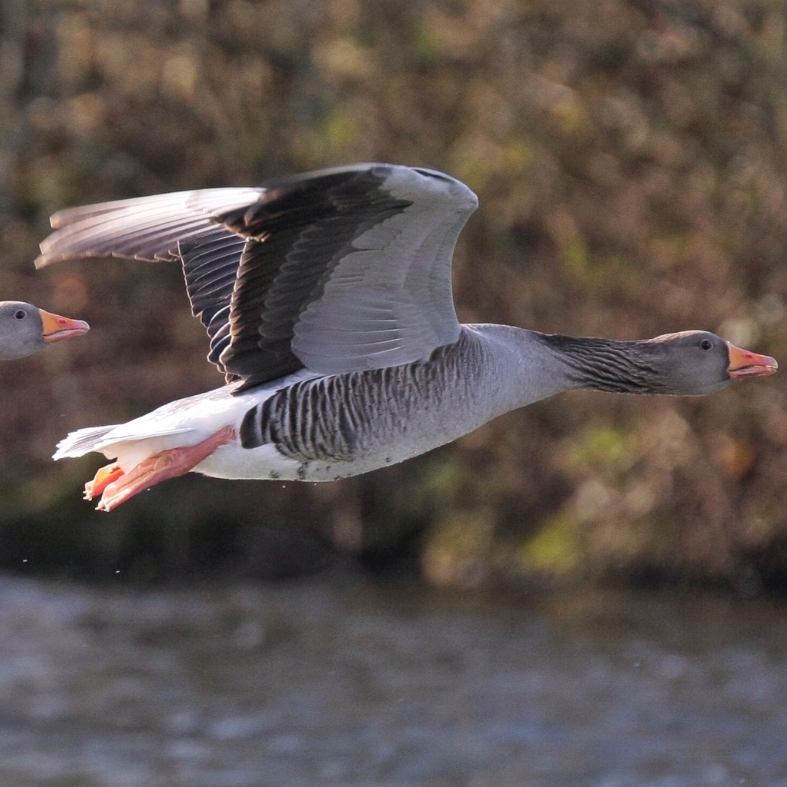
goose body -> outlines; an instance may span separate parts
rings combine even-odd
[[[56,460],[98,451],[115,460],[86,485],[87,497],[103,495],[98,507],[108,511],[154,483],[191,470],[215,477],[322,481],[355,475],[396,463],[453,440],[505,412],[576,387],[618,392],[699,395],[722,389],[734,379],[774,373],[775,360],[736,348],[710,332],[690,331],[638,342],[554,336],[504,325],[459,325],[451,296],[450,270],[455,242],[478,200],[464,184],[439,172],[393,165],[361,164],[281,179],[257,188],[210,189],[161,195],[66,210],[53,216],[54,233],[42,243],[38,266],[68,258],[118,256],[152,261],[180,260],[194,314],[201,319],[210,337],[209,359],[227,376],[224,387],[170,403],[125,424],[77,430],[59,443]]]
[[[48,344],[82,335],[89,330],[88,324],[80,320],[75,320],[45,311],[29,303],[17,301],[0,301],[0,360],[13,360],[29,356],[45,348]]]

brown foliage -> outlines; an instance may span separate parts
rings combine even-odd
[[[787,61],[783,4],[771,1],[586,0],[427,0],[390,4],[360,0],[188,0],[140,3],[6,2],[0,29],[0,250],[0,293],[88,319],[95,329],[88,337],[2,369],[0,542],[13,545],[6,566],[63,532],[64,558],[100,570],[153,544],[155,572],[187,573],[193,554],[218,549],[234,571],[300,570],[319,560],[318,533],[347,552],[393,553],[420,532],[422,566],[435,581],[469,581],[500,573],[513,577],[656,573],[733,582],[761,569],[777,580],[787,567],[774,549],[787,535],[781,479],[787,474],[787,419],[781,378],[751,382],[702,401],[645,399],[571,394],[505,417],[447,449],[375,475],[324,487],[175,480],[106,518],[67,502],[96,465],[90,460],[51,467],[46,458],[58,438],[73,427],[127,419],[172,398],[218,385],[221,378],[203,361],[206,340],[188,308],[178,268],[119,262],[67,264],[33,275],[30,264],[51,212],[67,205],[194,187],[251,184],[282,173],[366,159],[436,167],[463,179],[480,194],[481,204],[458,249],[454,285],[462,320],[508,322],[549,332],[634,338],[693,327],[712,329],[762,352],[787,358],[785,303]],[[273,542],[287,560],[262,559]]]

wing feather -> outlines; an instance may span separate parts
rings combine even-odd
[[[152,261],[181,260],[193,312],[203,321],[212,342],[208,358],[231,378],[243,378],[239,391],[305,367],[318,373],[333,374],[407,363],[428,357],[435,348],[457,340],[460,331],[452,300],[450,271],[454,245],[464,224],[477,205],[476,196],[461,182],[435,171],[382,164],[361,164],[278,179],[257,188],[226,188],[174,193],[64,210],[52,216],[54,231],[42,244],[37,266],[72,257],[120,256]]]

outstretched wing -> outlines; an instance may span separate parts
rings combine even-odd
[[[475,195],[459,181],[437,172],[392,165],[364,164],[327,170],[270,181],[260,188],[211,189],[141,198],[61,211],[51,219],[56,231],[42,243],[38,267],[66,258],[120,256],[152,261],[181,259],[192,309],[206,327],[211,339],[209,359],[230,377],[243,377],[245,389],[304,367],[319,373],[332,374],[403,364],[426,358],[436,347],[456,341],[459,331],[451,293],[450,264],[459,231],[478,204]]]

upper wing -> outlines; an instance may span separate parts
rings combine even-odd
[[[364,164],[310,173],[269,182],[261,188],[212,189],[136,199],[62,211],[52,218],[57,231],[43,241],[37,267],[61,259],[86,256],[124,256],[153,261],[181,259],[193,311],[205,323],[211,338],[210,359],[229,375],[243,377],[247,388],[305,366],[318,373],[333,374],[402,364],[428,357],[434,348],[455,341],[460,333],[451,295],[450,266],[458,233],[478,203],[474,194],[460,182],[438,172],[391,165]]]

